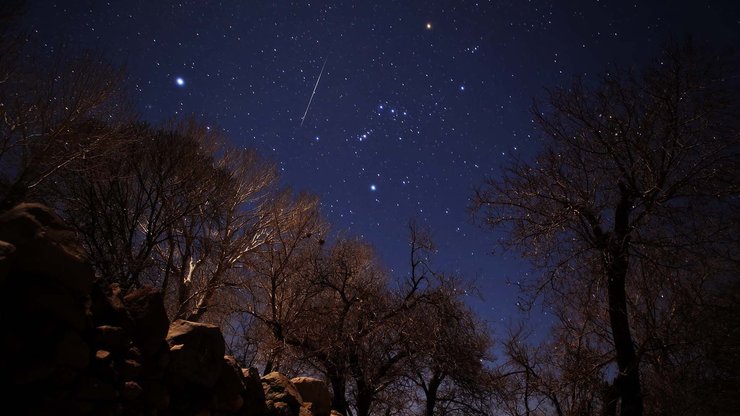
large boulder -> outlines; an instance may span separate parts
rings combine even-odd
[[[37,382],[50,382],[56,385],[64,384],[75,378],[88,367],[90,351],[82,335],[92,328],[89,305],[89,297],[94,275],[92,269],[85,259],[83,249],[72,230],[64,225],[52,210],[39,204],[22,204],[0,215],[0,329],[0,385],[8,382],[26,385]]]
[[[162,380],[156,380],[144,379],[138,382],[142,389],[142,391],[140,399],[144,408],[157,410],[158,411],[163,411],[169,408],[171,400],[171,396],[169,391]]]
[[[262,377],[262,382],[268,409],[275,414],[282,415],[299,416],[303,401],[300,394],[296,388],[286,376],[277,372],[272,372]]]
[[[170,326],[166,339],[170,349],[170,359],[168,370],[174,383],[185,382],[200,385],[204,387],[213,387],[220,376],[223,368],[223,358],[225,351],[225,341],[218,326],[181,320],[176,320]]]
[[[314,416],[330,416],[331,410],[331,396],[325,383],[321,380],[310,377],[297,377],[290,380],[300,394],[304,404],[310,404],[309,408]]]
[[[8,276],[21,273],[28,278],[35,276],[43,276],[58,282],[78,298],[89,295],[94,279],[94,273],[85,257],[83,248],[72,229],[64,224],[60,218],[49,208],[36,203],[23,203],[0,215],[0,241],[2,241],[3,274],[0,278],[0,284]]]
[[[150,356],[155,354],[163,348],[163,341],[168,334],[170,325],[169,322],[161,293],[153,288],[149,287],[143,287],[132,291],[125,296],[123,300],[127,310],[131,325],[130,331],[133,337],[135,343],[144,356]]]
[[[97,348],[116,353],[121,354],[128,350],[131,342],[128,333],[121,327],[106,325],[102,325],[95,328],[94,333],[94,342]]]
[[[212,389],[213,393],[211,403],[211,408],[220,412],[234,413],[240,410],[243,406],[245,402],[244,394],[245,390],[242,371],[233,357],[224,355],[223,360],[221,375]]]
[[[0,383],[7,399],[4,407],[25,409],[22,414],[128,415],[302,416],[331,416],[329,394],[323,382],[309,378],[297,378],[292,381],[277,372],[261,378],[255,369],[242,370],[233,357],[225,356],[224,338],[217,326],[178,320],[169,325],[162,295],[148,286],[127,291],[115,284],[103,285],[102,280],[94,283],[94,273],[84,256],[84,250],[74,234],[49,208],[36,204],[22,204],[0,215],[0,329]]]
[[[94,285],[91,292],[91,310],[94,324],[96,327],[106,325],[118,327],[131,327],[131,322],[122,299],[122,290],[119,285],[114,283],[114,284],[104,286],[100,285]]]
[[[242,369],[243,380],[245,390],[244,394],[245,400],[243,411],[243,416],[262,416],[267,413],[266,400],[261,379],[256,368],[250,368],[248,369]]]

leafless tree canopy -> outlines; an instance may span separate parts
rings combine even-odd
[[[23,200],[38,199],[45,194],[55,174],[63,170],[70,171],[74,161],[75,169],[94,170],[101,156],[115,152],[126,139],[120,130],[121,126],[130,120],[130,108],[122,87],[123,71],[108,63],[100,54],[84,52],[69,60],[62,49],[53,55],[66,58],[53,58],[29,52],[29,41],[23,37],[4,34],[0,48],[0,109],[0,200],[5,208]]]
[[[735,276],[738,264],[738,129],[737,75],[727,71],[722,59],[686,44],[667,46],[653,65],[641,74],[619,71],[606,74],[599,86],[591,87],[578,79],[568,88],[550,91],[547,106],[534,108],[534,116],[544,138],[544,149],[534,161],[516,161],[498,177],[487,181],[475,196],[475,209],[489,226],[506,231],[505,247],[516,249],[544,271],[542,277],[531,285],[532,294],[544,293],[562,323],[554,335],[559,343],[546,353],[545,362],[566,350],[577,355],[581,368],[569,369],[565,355],[558,364],[560,373],[575,389],[576,377],[598,377],[617,392],[588,400],[612,415],[618,406],[624,416],[665,411],[658,406],[666,384],[674,383],[668,377],[667,369],[689,364],[687,354],[698,353],[695,337],[683,338],[678,329],[697,317],[710,293]],[[541,380],[536,388],[558,409],[549,387],[533,363],[538,361],[537,352],[522,350],[515,336],[509,345],[510,355],[522,371]],[[701,397],[677,394],[669,400],[703,407]],[[689,414],[701,407],[683,407]],[[559,395],[564,393],[563,387],[554,388]],[[722,342],[717,348],[730,347]],[[716,396],[711,400],[727,400]]]
[[[95,53],[39,49],[27,35],[8,27],[9,15],[0,5],[0,211],[28,199],[52,205],[80,235],[100,282],[128,289],[148,285],[161,289],[170,318],[219,323],[227,337],[228,350],[245,366],[320,376],[330,384],[334,409],[348,416],[390,415],[547,415],[733,414],[740,406],[736,396],[740,358],[739,212],[738,76],[721,58],[687,44],[667,46],[651,67],[641,73],[617,70],[606,74],[597,86],[577,79],[570,87],[551,91],[546,104],[534,108],[534,117],[544,139],[542,152],[533,160],[517,160],[475,194],[475,210],[487,225],[504,233],[503,246],[519,251],[544,273],[526,286],[534,297],[541,295],[557,321],[546,342],[532,344],[525,329],[515,327],[501,345],[502,359],[491,357],[492,334],[466,303],[463,280],[436,270],[431,232],[412,223],[409,228],[408,269],[394,276],[381,264],[368,242],[331,230],[317,198],[281,187],[274,165],[250,150],[233,147],[221,131],[191,117],[154,125],[141,121],[131,110],[123,84],[124,72]]]
[[[192,118],[170,121],[156,126],[139,120],[129,110],[122,85],[123,73],[94,53],[59,51],[52,60],[42,51],[30,55],[34,45],[24,36],[10,36],[3,30],[0,43],[0,210],[23,200],[37,200],[52,205],[79,234],[100,282],[118,285],[123,291],[146,285],[161,289],[170,318],[219,323],[227,337],[230,352],[245,365],[261,366],[265,372],[276,370],[322,375],[332,387],[334,408],[347,415],[408,414],[424,407],[426,414],[466,414],[468,409],[484,412],[488,392],[479,384],[488,374],[484,367],[490,342],[484,328],[463,302],[452,281],[434,273],[430,262],[432,246],[428,233],[411,226],[409,274],[402,277],[390,276],[366,241],[331,233],[317,198],[279,187],[275,167],[252,151],[231,147],[221,131]],[[419,329],[432,327],[434,339]]]

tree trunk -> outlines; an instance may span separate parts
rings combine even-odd
[[[365,388],[363,388],[357,392],[356,406],[357,410],[357,416],[369,416],[373,400],[373,396],[372,392]]]
[[[616,261],[609,273],[608,289],[610,322],[613,335],[619,372],[616,383],[621,397],[621,416],[642,416],[642,399],[637,360],[628,319],[625,285],[626,262]]]
[[[433,416],[436,405],[437,397],[438,390],[444,377],[437,373],[435,373],[430,381],[425,393],[426,393],[426,397],[425,416]]]
[[[639,367],[631,333],[627,309],[626,280],[628,269],[629,219],[632,203],[629,192],[624,185],[620,183],[621,198],[615,209],[615,216],[614,231],[607,245],[604,255],[608,285],[608,301],[610,324],[613,336],[619,373],[617,377],[616,384],[621,400],[621,416],[642,416],[643,406],[639,373]]]
[[[329,372],[328,377],[332,387],[333,396],[331,405],[332,409],[344,415],[347,415],[348,403],[346,397],[346,382],[343,376],[342,376],[337,373]]]

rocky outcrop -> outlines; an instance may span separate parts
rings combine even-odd
[[[273,372],[261,378],[265,393],[267,408],[277,415],[298,415],[303,402],[301,395],[291,381],[286,376],[277,372]]]
[[[225,356],[224,337],[216,326],[179,320],[169,324],[161,294],[152,288],[141,288],[125,293],[117,285],[103,286],[95,282],[94,275],[73,232],[49,208],[36,204],[22,204],[0,215],[0,383],[4,390],[4,408],[17,410],[19,415],[175,415],[264,416],[279,415],[326,416],[328,392],[320,381],[292,380],[276,372],[260,378],[255,369],[242,369],[233,357]]]
[[[304,405],[307,405],[313,415],[318,416],[330,416],[331,410],[331,397],[328,389],[325,383],[321,380],[309,377],[297,377],[290,380],[293,384],[303,400]]]
[[[181,320],[176,320],[170,326],[166,339],[170,350],[170,363],[169,370],[173,383],[178,383],[182,382],[196,384],[206,387],[212,387],[220,377],[222,372],[225,349],[224,338],[217,326]]]

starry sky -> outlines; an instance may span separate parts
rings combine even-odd
[[[408,270],[407,224],[411,217],[431,228],[439,250],[435,262],[436,269],[459,274],[479,287],[479,295],[468,297],[472,306],[495,326],[507,322],[516,312],[516,283],[527,276],[528,268],[514,253],[491,253],[499,236],[474,225],[467,208],[473,191],[487,176],[494,176],[513,154],[527,159],[541,147],[529,113],[534,98],[545,96],[545,88],[567,85],[575,74],[592,80],[612,62],[623,68],[643,66],[669,36],[683,37],[688,34],[724,47],[740,44],[740,1],[513,0],[505,1],[203,1],[28,1],[25,17],[33,35],[50,47],[61,43],[100,51],[113,61],[125,65],[133,98],[143,118],[154,123],[174,116],[193,114],[226,131],[235,146],[254,148],[278,165],[284,185],[321,196],[323,212],[335,229],[362,236],[374,245],[384,263],[396,274]]]

